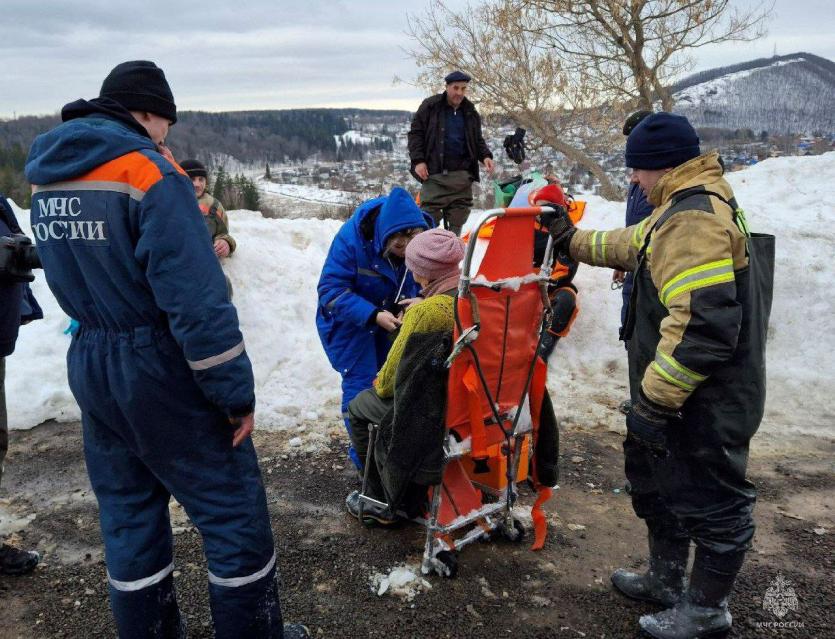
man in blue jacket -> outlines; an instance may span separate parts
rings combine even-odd
[[[8,421],[5,398],[5,360],[14,350],[20,326],[36,319],[43,319],[43,314],[28,285],[31,280],[31,268],[40,267],[36,252],[29,239],[23,235],[7,199],[0,194],[0,481],[2,480],[3,464],[8,446]],[[17,575],[31,572],[39,562],[38,552],[19,549],[3,542],[0,546],[0,574]]]
[[[183,171],[162,155],[165,136],[177,117],[173,96],[162,70],[150,61],[132,61],[117,65],[104,80],[99,98],[72,102],[62,109],[63,124],[34,140],[26,166],[26,177],[34,186],[30,220],[48,283],[62,309],[81,323],[68,352],[69,384],[82,412],[85,456],[90,480],[99,504],[111,605],[121,638],[185,637],[185,625],[177,606],[172,575],[174,568],[168,506],[171,494],[181,503],[201,534],[207,559],[211,611],[217,638],[307,636],[302,626],[282,627],[276,576],[276,557],[263,484],[250,435],[254,426],[254,382],[238,320],[190,183]]]
[[[363,390],[370,388],[377,372],[385,361],[393,339],[392,333],[400,326],[401,302],[417,296],[420,287],[415,283],[404,262],[405,249],[414,234],[434,226],[431,216],[421,211],[407,191],[396,186],[390,194],[364,202],[345,223],[334,238],[322,270],[318,286],[319,303],[317,308],[316,323],[320,339],[331,364],[342,376],[342,412],[346,430],[351,433],[347,412],[350,401]],[[348,454],[358,469],[364,465],[351,446]]]
[[[654,207],[648,202],[645,194],[638,184],[630,182],[626,205],[625,222],[626,227],[638,224],[652,213]],[[613,281],[622,284],[622,299],[620,339],[624,339],[623,334],[626,325],[627,315],[633,284],[633,273],[617,270],[613,271]],[[626,120],[623,127],[623,135],[628,137],[632,130],[646,117],[652,114],[652,111],[642,110],[630,115]],[[626,399],[621,403],[619,409],[627,415],[631,407],[631,399]]]

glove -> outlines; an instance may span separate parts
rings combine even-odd
[[[571,259],[569,249],[571,240],[576,230],[566,210],[563,208],[559,215],[550,223],[549,232],[554,242],[554,249],[559,258]]]
[[[638,444],[643,446],[655,453],[667,453],[667,440],[666,433],[667,429],[673,421],[679,418],[679,412],[655,403],[648,399],[641,389],[638,399],[634,402],[626,418],[628,434],[632,436]]]

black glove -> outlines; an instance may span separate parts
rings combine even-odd
[[[576,230],[567,212],[564,207],[558,207],[558,214],[549,226],[549,233],[554,241],[554,249],[558,257],[563,258],[570,259],[570,255],[569,248],[571,240]]]
[[[637,443],[657,453],[667,453],[667,440],[666,433],[667,429],[673,421],[679,418],[679,412],[655,403],[650,400],[640,390],[638,399],[634,402],[626,418],[628,434],[634,438]]]

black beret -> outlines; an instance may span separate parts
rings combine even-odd
[[[446,84],[449,84],[455,82],[471,82],[471,76],[459,70],[456,70],[447,75],[444,79]]]

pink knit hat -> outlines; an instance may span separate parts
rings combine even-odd
[[[457,235],[450,231],[439,228],[434,228],[420,233],[412,239],[406,247],[405,256],[405,262],[408,269],[416,276],[432,281],[459,271],[459,264],[465,255],[465,248],[463,243]]]

